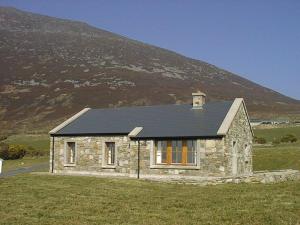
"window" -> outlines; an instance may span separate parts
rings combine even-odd
[[[75,164],[76,159],[75,156],[76,158],[75,142],[67,142],[66,145],[65,158],[65,162],[68,164]]]
[[[196,141],[194,140],[188,140],[187,143],[187,163],[190,164],[196,164],[196,155],[197,153],[196,148],[197,150]]]
[[[167,163],[167,142],[165,141],[157,141],[156,144],[156,163],[158,164]]]
[[[246,143],[244,147],[245,150],[244,155],[246,165],[248,162],[249,164],[250,156],[250,146],[247,144]]]
[[[115,163],[115,143],[113,142],[106,142],[105,145],[106,143],[105,155],[106,161],[106,165],[114,165]]]
[[[182,141],[172,141],[172,163],[175,164],[181,164],[182,162]]]
[[[196,165],[196,155],[197,153],[196,140],[160,140],[155,142],[155,154],[156,164],[165,164],[170,165],[168,164],[191,165]]]
[[[238,171],[238,164],[237,149],[237,142],[235,141],[233,141],[232,146],[232,173],[233,175],[237,175]]]

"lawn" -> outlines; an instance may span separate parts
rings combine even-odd
[[[298,144],[283,144],[281,145],[275,146],[255,147],[253,153],[253,167],[255,171],[264,170],[270,170],[291,169],[295,169],[300,170],[300,145]]]
[[[196,185],[170,184],[129,179],[82,177],[39,175],[21,175],[0,180],[0,224],[117,224],[216,224],[300,224],[300,182],[287,182],[275,184],[228,184],[202,187]],[[253,156],[254,170],[300,169],[300,142],[292,144],[283,144],[275,146],[255,146]],[[49,149],[49,140],[46,135],[42,138],[32,137],[29,142],[25,136],[10,137],[8,141],[20,144],[34,145],[45,151]],[[40,158],[25,158],[20,160],[5,161],[4,170],[35,164],[48,161],[48,157]],[[268,131],[254,130],[267,136],[278,133],[273,129]]]
[[[296,126],[297,127],[274,128],[270,129],[254,129],[255,136],[265,138],[268,142],[272,142],[275,139],[279,139],[283,136],[289,134],[294,134],[300,141],[300,126]]]
[[[1,201],[0,216],[0,224],[124,224],[236,224],[300,224],[300,182],[288,182],[270,185],[256,184],[241,184],[237,185],[231,184],[204,187],[191,185],[158,183],[138,180],[83,177],[34,175],[24,175],[0,180],[0,197]]]
[[[254,146],[253,157],[253,167],[255,171],[262,170],[270,170],[291,169],[295,169],[300,170],[300,127],[288,127],[286,128],[260,129],[255,129],[254,131],[256,136],[265,138],[269,143],[269,145],[264,145],[260,146],[258,145]],[[292,144],[288,144],[270,145],[270,141],[271,143],[274,138],[279,138],[287,134],[294,134],[298,138],[298,142]]]

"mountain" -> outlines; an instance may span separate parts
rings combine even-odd
[[[251,115],[266,115],[300,113],[300,102],[234,74],[202,61],[189,58],[168,50],[153,46],[93,27],[85,23],[55,18],[21,11],[14,8],[0,7],[0,126],[6,129],[23,131],[35,129],[46,130],[54,124],[87,106],[92,107],[112,107],[130,105],[147,105],[191,102],[191,92],[199,90],[208,94],[208,100],[219,100],[232,99],[236,97],[244,97]]]

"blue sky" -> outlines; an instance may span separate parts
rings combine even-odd
[[[105,1],[97,0],[0,0],[0,6],[13,6],[20,9],[62,18],[84,21],[94,26],[104,29],[138,40],[175,51],[189,57],[205,61],[238,74],[251,80],[289,96],[300,99],[300,0],[206,0],[188,0],[184,1],[170,0],[147,0],[109,0]]]

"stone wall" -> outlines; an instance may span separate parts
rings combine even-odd
[[[243,106],[241,106],[229,130],[228,134],[225,138],[207,139],[201,139],[197,140],[197,166],[155,165],[154,144],[154,140],[140,141],[140,177],[145,178],[162,179],[166,180],[171,179],[189,179],[192,177],[221,177],[232,176],[232,142],[237,140],[237,164],[238,172],[237,176],[251,175],[252,171],[252,137],[251,130],[249,126],[246,113]],[[75,136],[71,137],[61,136],[55,137],[54,154],[54,173],[61,173],[90,174],[108,175],[109,176],[114,175],[136,177],[138,172],[138,142],[130,140],[128,136],[97,136],[87,137]],[[115,166],[105,166],[103,163],[104,157],[103,155],[105,146],[105,142],[115,142],[116,148],[116,162]],[[64,155],[66,141],[74,141],[76,144],[76,165],[66,165]],[[245,153],[245,144],[249,145],[249,151]],[[50,149],[50,172],[51,168],[52,151]]]
[[[233,176],[216,177],[206,176],[208,177],[198,176],[180,176],[170,175],[167,180],[166,177],[152,176],[145,177],[145,179],[155,181],[165,182],[178,183],[192,184],[203,185],[213,185],[229,183],[261,183],[265,184],[272,183],[278,183],[288,181],[300,181],[300,171],[296,170],[281,170],[279,171],[270,171],[256,172],[249,175],[239,176],[231,177]]]
[[[105,136],[103,137],[55,137],[54,166],[54,172],[57,173],[99,174],[110,175],[119,175],[135,177],[137,176],[138,168],[138,141],[132,141],[126,136]],[[155,156],[153,150],[154,141],[140,141],[140,177],[148,178],[154,177],[161,178],[165,177],[167,179],[175,175],[182,176],[217,176],[215,177],[225,176],[225,170],[228,166],[228,160],[225,156],[225,147],[224,138],[222,139],[217,139],[197,140],[198,149],[197,156],[197,166],[175,166],[155,165],[154,160]],[[115,167],[107,167],[103,165],[103,150],[105,142],[115,142],[116,146],[116,163]],[[66,164],[64,156],[65,143],[69,141],[74,141],[76,144],[76,163],[74,166]],[[50,172],[52,162],[50,157]],[[50,151],[51,156],[52,151]]]
[[[242,175],[252,175],[252,141],[253,137],[245,109],[242,103],[234,119],[224,140],[225,144],[225,160],[226,161],[225,175],[229,176],[233,174],[232,172],[233,146],[233,141],[236,141],[237,157],[237,176]],[[246,147],[247,144],[247,149]]]
[[[169,175],[188,176],[225,176],[225,169],[227,161],[224,157],[225,146],[224,145],[224,139],[220,138],[221,139],[201,139],[197,140],[198,151],[197,154],[197,165],[195,166],[156,165],[154,164],[155,159],[154,150],[154,141],[140,141],[140,175],[145,178],[150,177],[164,177]],[[138,147],[135,143],[132,147],[132,154],[135,161],[133,159],[131,163],[137,164],[137,157]]]
[[[65,172],[63,173],[84,172],[91,172],[125,174],[130,174],[131,170],[130,163],[130,158],[129,139],[127,136],[122,136],[82,137],[75,137],[55,137],[54,154],[54,172],[56,173]],[[105,142],[115,142],[116,148],[116,166],[107,166],[103,165],[103,148],[105,148]],[[76,163],[74,166],[70,165],[66,165],[64,156],[65,148],[65,143],[69,141],[76,143]],[[51,160],[52,156],[50,156],[50,166],[51,164]]]

